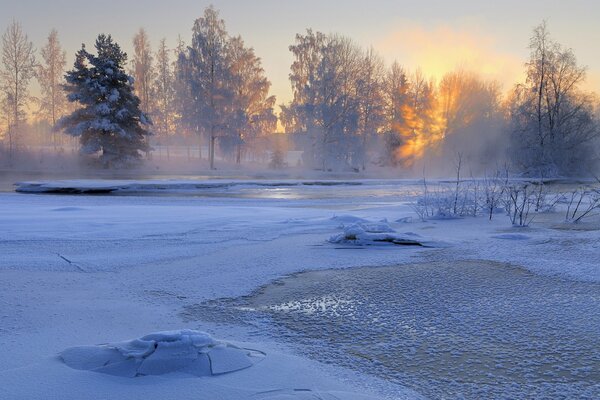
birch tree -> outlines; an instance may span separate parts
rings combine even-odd
[[[326,35],[308,30],[305,35],[297,35],[295,44],[289,47],[294,57],[290,76],[294,97],[292,103],[284,109],[284,121],[295,121],[297,127],[311,137],[311,147],[305,151],[305,162],[309,165],[322,169],[357,168],[361,164],[359,126],[361,107],[358,82],[360,78],[363,54],[360,48],[348,38],[338,35]]]
[[[62,48],[58,36],[57,30],[53,29],[48,36],[46,44],[41,50],[42,64],[38,66],[37,73],[37,78],[41,89],[40,108],[43,117],[50,122],[53,128],[57,121],[65,112],[67,103],[65,93],[62,88],[66,63],[66,53]],[[55,148],[57,144],[56,130],[52,129],[52,141]]]
[[[193,29],[192,42],[182,60],[181,70],[184,75],[183,79],[187,82],[190,98],[185,111],[189,114],[188,123],[209,139],[209,160],[210,168],[214,170],[215,142],[217,137],[223,135],[227,126],[227,106],[231,103],[232,93],[227,84],[230,78],[227,62],[227,49],[228,37],[223,20],[219,17],[219,13],[212,6],[205,9],[204,15],[195,21]]]
[[[140,28],[133,38],[133,44],[134,54],[132,60],[133,67],[132,72],[134,79],[134,85],[135,91],[141,102],[141,110],[145,113],[150,115],[153,111],[153,95],[152,91],[155,78],[154,59],[149,38],[145,29]]]
[[[166,43],[166,39],[163,38],[159,43],[158,49],[156,53],[156,75],[154,85],[156,93],[155,102],[156,110],[154,120],[156,131],[159,135],[167,136],[174,130],[174,100],[175,96],[174,89],[174,73],[170,55],[170,51],[167,47]]]
[[[21,26],[17,21],[13,20],[2,36],[2,54],[1,59],[3,68],[0,74],[5,102],[11,114],[9,121],[8,131],[9,143],[9,151],[10,157],[12,157],[15,138],[14,135],[19,133],[20,122],[25,118],[25,108],[29,98],[29,92],[28,92],[30,80],[35,76],[35,51],[32,43],[23,31]]]
[[[253,49],[245,46],[242,38],[238,36],[230,39],[228,47],[230,82],[232,93],[232,113],[229,117],[229,125],[228,134],[220,144],[230,154],[235,154],[236,163],[240,164],[241,160],[242,146],[264,132],[273,133],[276,127],[277,120],[273,110],[275,103],[275,97],[269,95],[270,81],[266,78],[264,70],[261,65],[261,60],[255,54]]]

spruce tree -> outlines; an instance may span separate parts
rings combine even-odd
[[[126,73],[124,69],[128,57],[113,40],[110,35],[100,34],[95,43],[97,55],[90,54],[83,45],[77,54],[73,69],[65,75],[67,83],[64,87],[69,101],[76,103],[80,106],[76,111],[60,120],[57,125],[57,129],[64,129],[67,134],[80,138],[82,152],[86,154],[99,154],[101,163],[106,167],[130,166],[140,160],[143,152],[149,149],[147,138],[151,133],[146,129],[151,123],[149,119],[140,109],[140,100],[133,92],[133,78]]]

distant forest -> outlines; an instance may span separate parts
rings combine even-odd
[[[397,62],[387,62],[372,48],[363,48],[346,36],[309,30],[297,34],[288,48],[294,57],[288,74],[294,99],[281,105],[270,93],[270,82],[254,49],[242,37],[230,35],[217,10],[211,6],[193,24],[191,38],[179,38],[176,48],[168,48],[166,38],[152,45],[144,28],[133,36],[133,53],[128,57],[105,31],[94,44],[78,51],[72,68],[60,43],[59,32],[53,29],[38,52],[17,20],[3,32],[0,48],[0,164],[22,159],[32,146],[44,146],[56,153],[75,148],[99,166],[113,168],[130,167],[158,154],[174,154],[174,147],[186,145],[188,160],[192,143],[209,169],[216,168],[218,163],[235,164],[258,163],[278,170],[293,167],[326,171],[368,171],[383,167],[419,174],[423,169],[449,165],[458,157],[477,175],[509,164],[512,170],[526,176],[583,176],[596,174],[600,159],[600,117],[598,96],[583,89],[587,70],[578,63],[574,52],[553,39],[545,22],[534,28],[529,39],[530,58],[523,61],[525,79],[503,93],[498,82],[485,79],[475,70],[456,69],[435,82],[417,69],[409,70]],[[30,87],[33,80],[39,81],[40,96],[32,97]],[[293,152],[299,156],[292,160],[288,155]]]

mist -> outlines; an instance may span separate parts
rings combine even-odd
[[[574,52],[553,39],[544,22],[523,43],[535,43],[536,38],[552,44],[544,55],[532,44],[529,59],[522,59],[524,80],[505,87],[474,65],[463,65],[434,79],[421,72],[429,66],[407,66],[383,57],[374,50],[341,33],[327,33],[306,29],[290,41],[289,51],[293,59],[289,72],[292,100],[281,104],[271,92],[271,79],[263,68],[260,54],[240,36],[232,35],[217,9],[209,6],[193,25],[191,37],[179,37],[176,48],[168,48],[166,38],[154,44],[143,27],[132,38],[133,54],[123,56],[122,74],[131,77],[128,89],[139,104],[131,113],[139,113],[139,144],[115,145],[104,139],[113,133],[109,128],[81,130],[81,119],[106,117],[92,114],[97,104],[83,102],[76,83],[67,80],[73,55],[62,50],[59,31],[53,30],[45,43],[32,43],[17,20],[3,34],[3,52],[12,41],[22,46],[22,61],[12,86],[10,64],[3,65],[2,118],[0,128],[0,168],[5,171],[72,177],[220,176],[309,177],[319,176],[420,178],[425,177],[449,177],[459,156],[470,176],[478,177],[507,165],[516,176],[584,176],[598,173],[600,127],[597,95],[583,90],[586,70],[578,64]],[[28,94],[34,81],[42,88],[39,97]],[[568,81],[570,85],[556,86],[551,83]]]

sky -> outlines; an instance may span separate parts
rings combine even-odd
[[[164,36],[173,48],[179,34],[189,44],[193,21],[202,14],[205,7],[212,4],[219,10],[231,35],[241,34],[247,45],[254,47],[272,84],[272,91],[280,103],[289,101],[292,95],[288,77],[292,57],[288,49],[296,34],[311,28],[327,33],[336,32],[350,37],[363,46],[371,46],[381,54],[389,65],[395,59],[410,71],[420,67],[426,76],[439,79],[443,73],[460,67],[477,71],[488,78],[498,80],[506,90],[522,77],[523,65],[528,55],[528,43],[533,27],[546,19],[553,38],[574,50],[580,64],[588,67],[588,88],[600,93],[600,2],[593,0],[558,1],[554,0],[498,0],[494,1],[458,0],[448,1],[404,0],[303,0],[222,0],[204,1],[194,0],[144,1],[136,0],[105,0],[98,2],[75,0],[34,1],[30,0],[0,0],[0,31],[4,31],[13,18],[19,22],[39,50],[50,30],[56,27],[71,66],[75,51],[84,43],[91,46],[98,33],[110,33],[130,55],[132,36],[141,26],[147,30],[154,45]]]

